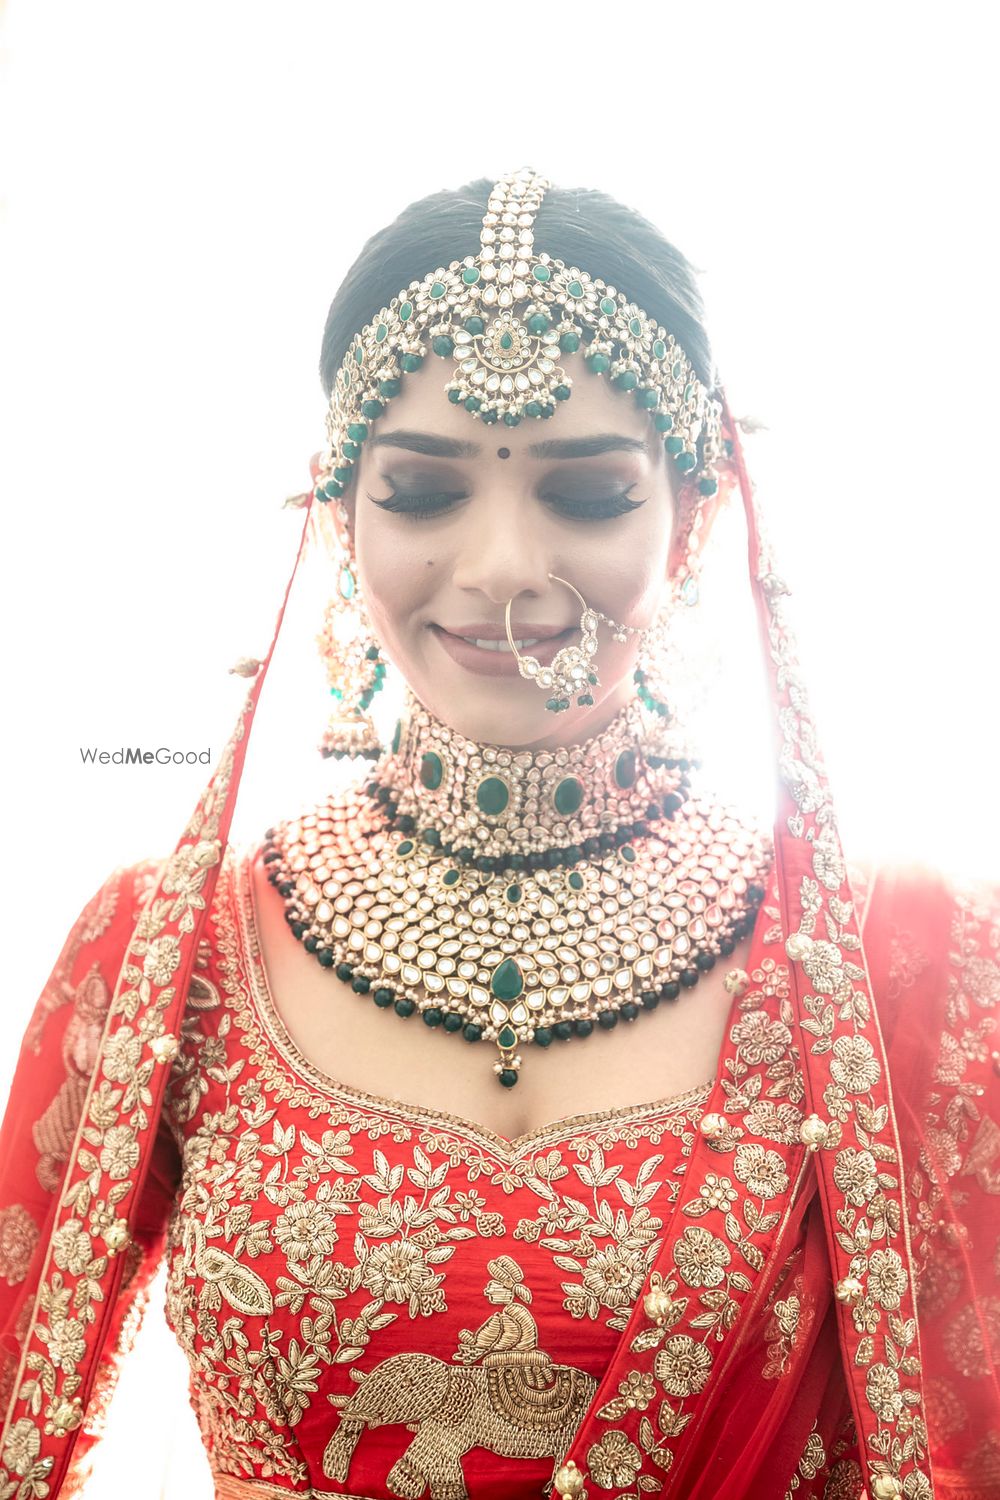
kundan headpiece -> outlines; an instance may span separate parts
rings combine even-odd
[[[698,493],[709,497],[719,488],[716,466],[722,456],[721,403],[711,398],[675,337],[615,287],[534,248],[534,217],[549,182],[539,174],[525,168],[502,178],[492,189],[482,224],[479,254],[456,260],[404,288],[352,340],[333,385],[327,420],[328,444],[314,494],[322,503],[343,495],[370,428],[401,388],[404,376],[421,368],[429,351],[455,367],[444,387],[450,401],[484,422],[515,426],[525,419],[545,420],[572,394],[572,381],[561,365],[561,356],[584,347],[586,368],[605,375],[649,413],[681,475],[697,477]]]

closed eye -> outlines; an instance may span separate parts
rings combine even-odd
[[[575,496],[545,495],[541,497],[546,504],[572,518],[593,521],[610,519],[637,509],[647,502],[630,500],[629,495],[637,482],[633,482],[624,490],[605,496],[594,498]],[[385,479],[392,489],[391,495],[382,501],[369,493],[369,500],[383,510],[406,515],[414,519],[425,519],[442,514],[466,499],[467,495],[396,490],[392,480]]]

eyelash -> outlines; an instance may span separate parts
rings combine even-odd
[[[444,513],[451,505],[466,497],[415,492],[397,491],[390,480],[385,480],[393,488],[389,499],[379,501],[369,493],[368,498],[381,509],[406,515],[415,520],[429,519]],[[634,482],[625,489],[594,503],[577,503],[563,499],[549,502],[574,519],[589,520],[607,520],[637,509],[646,502],[628,500],[629,492],[636,487]]]

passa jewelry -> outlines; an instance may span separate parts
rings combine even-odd
[[[584,743],[541,752],[476,744],[435,718],[407,691],[405,708],[389,748],[364,786],[328,798],[319,808],[266,830],[263,858],[293,934],[317,960],[377,1006],[496,1049],[493,1071],[505,1088],[517,1083],[524,1044],[545,1046],[627,1022],[690,989],[750,931],[763,894],[770,850],[757,830],[713,802],[691,797],[690,766],[655,755],[656,715],[634,698],[604,730]]]

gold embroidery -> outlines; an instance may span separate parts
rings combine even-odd
[[[622,1140],[630,1150],[670,1132],[688,1155],[695,1137],[689,1115],[704,1105],[707,1087],[657,1104],[559,1121],[514,1143],[435,1111],[374,1100],[325,1079],[315,1088],[297,1078],[264,1029],[266,997],[254,991],[252,933],[239,923],[247,888],[237,883],[237,858],[223,860],[211,919],[215,950],[203,943],[167,1102],[183,1160],[183,1181],[168,1241],[167,1317],[191,1364],[200,1421],[220,1468],[235,1473],[253,1468],[300,1484],[305,1477],[292,1432],[314,1400],[324,1366],[354,1364],[400,1318],[422,1319],[446,1311],[449,1265],[462,1241],[515,1236],[527,1241],[573,1235],[581,1282],[610,1323],[623,1316],[640,1287],[661,1221],[650,1205],[678,1189],[652,1176],[663,1155],[648,1159],[632,1177],[620,1163],[608,1170],[599,1141]],[[505,1310],[461,1344],[455,1361],[474,1365],[470,1392],[492,1367],[484,1355],[535,1347],[534,1325],[523,1303],[531,1299],[516,1262],[504,1254],[493,1258],[486,1297]],[[537,1218],[510,1220],[474,1190],[480,1177],[509,1193],[530,1188],[543,1202]],[[486,1379],[483,1393],[513,1421],[536,1388],[516,1374]],[[282,1256],[284,1265],[265,1282],[253,1270],[253,1258],[264,1254]],[[355,1158],[357,1136],[392,1143],[372,1152],[366,1172]],[[566,1196],[570,1183],[589,1182],[593,1210]],[[545,1376],[543,1409],[554,1419],[556,1386]],[[557,1455],[553,1435],[524,1456]],[[264,1321],[277,1307],[287,1310],[285,1327]],[[293,1122],[278,1111],[287,1098],[301,1116]]]
[[[366,1428],[395,1424],[407,1425],[416,1435],[386,1476],[385,1485],[395,1494],[419,1498],[429,1487],[430,1500],[465,1500],[467,1492],[460,1459],[474,1446],[511,1458],[553,1458],[549,1488],[597,1387],[597,1380],[575,1367],[558,1364],[537,1347],[537,1326],[520,1299],[529,1297],[520,1267],[508,1257],[488,1263],[493,1279],[485,1290],[487,1298],[503,1307],[462,1343],[452,1365],[421,1352],[391,1355],[365,1375],[350,1371],[357,1387],[353,1393],[337,1398],[341,1418],[324,1451],[323,1472],[327,1477],[346,1483],[356,1448]]]
[[[250,692],[211,781],[188,826],[203,838],[190,852],[190,865],[173,902],[155,899],[155,886],[130,938],[101,1041],[101,1081],[92,1080],[74,1138],[49,1250],[38,1286],[15,1380],[16,1394],[5,1431],[0,1486],[10,1483],[10,1467],[21,1478],[23,1494],[45,1495],[57,1452],[47,1439],[62,1439],[80,1427],[83,1417],[81,1368],[88,1338],[98,1339],[99,1303],[107,1301],[108,1280],[118,1272],[111,1259],[128,1244],[126,1212],[136,1181],[125,1174],[133,1155],[126,1136],[137,1146],[140,1134],[156,1128],[159,1110],[151,1084],[158,1065],[151,1044],[164,1033],[163,1015],[174,1000],[166,925],[173,921],[184,935],[193,931],[192,909],[204,902],[199,891],[219,854],[218,832],[238,743],[244,736],[254,697]],[[56,1243],[65,1259],[80,1266],[79,1272],[53,1268]],[[183,849],[167,864],[185,865]],[[142,969],[128,960],[130,956],[143,959]],[[112,1165],[123,1174],[112,1178]]]
[[[853,1278],[865,1289],[860,1297],[839,1305],[838,1315],[856,1367],[870,1366],[877,1349],[899,1364],[905,1381],[898,1405],[886,1400],[877,1366],[868,1371],[867,1397],[875,1421],[865,1435],[865,1457],[872,1487],[880,1476],[915,1490],[928,1488],[926,1429],[920,1386],[921,1368],[915,1318],[887,1315],[876,1292],[889,1280],[910,1311],[915,1289],[909,1285],[910,1243],[900,1175],[900,1146],[894,1117],[887,1106],[876,1102],[875,1091],[887,1092],[881,1061],[884,1051],[865,967],[853,958],[862,954],[857,918],[802,680],[785,616],[787,587],[773,572],[766,545],[760,548],[758,575],[766,605],[763,618],[781,696],[777,722],[783,738],[778,767],[792,803],[775,857],[783,864],[782,842],[798,841],[797,854],[811,854],[812,873],[799,880],[797,918],[785,949],[805,977],[800,1000],[805,1017],[799,1024],[811,1041],[806,1061],[815,1089],[823,1081],[823,1097],[831,1122],[826,1142],[833,1155],[833,1186],[844,1194],[844,1182],[850,1183],[853,1196],[833,1208],[838,1222],[833,1270],[836,1279]],[[878,1240],[898,1259],[890,1264],[883,1261],[873,1289],[870,1262]],[[817,1171],[826,1174],[831,1156],[817,1158]],[[823,1057],[829,1057],[829,1079],[825,1081]]]
[[[813,1428],[808,1435],[794,1475],[785,1494],[784,1500],[790,1500],[801,1487],[802,1480],[812,1481],[826,1465],[827,1459],[823,1442],[815,1422]]]
[[[0,1273],[11,1286],[25,1279],[40,1231],[24,1205],[14,1203],[4,1208],[0,1213]]]

